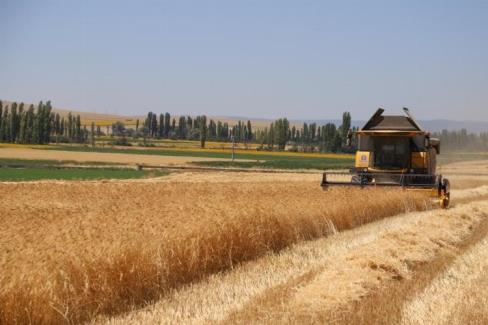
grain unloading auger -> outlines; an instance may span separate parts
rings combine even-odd
[[[429,133],[423,130],[411,115],[408,109],[404,108],[405,116],[391,116],[383,115],[384,110],[380,107],[361,130],[356,132],[357,138],[357,149],[355,157],[355,167],[348,172],[324,172],[321,186],[325,189],[335,186],[382,187],[399,187],[410,190],[426,191],[432,196],[438,199],[442,208],[448,208],[450,200],[450,186],[449,181],[436,173],[436,155],[440,153],[440,139],[431,138]],[[350,133],[348,138],[349,142],[354,134]]]

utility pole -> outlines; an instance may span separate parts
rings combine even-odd
[[[235,157],[235,140],[234,135],[231,136],[232,144],[232,161],[234,161]]]

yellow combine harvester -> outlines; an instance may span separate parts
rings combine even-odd
[[[414,119],[407,108],[404,108],[405,116],[391,116],[383,115],[384,110],[380,107],[361,130],[356,132],[358,149],[355,158],[355,167],[351,169],[349,173],[331,172],[324,173],[321,186],[325,189],[332,186],[357,186],[361,187],[374,186],[385,186],[400,187],[410,190],[428,191],[434,197],[438,198],[442,208],[448,208],[450,199],[450,188],[449,181],[436,173],[436,155],[440,153],[440,139],[431,138],[429,132],[424,131]],[[352,139],[353,134],[349,132],[348,141]]]

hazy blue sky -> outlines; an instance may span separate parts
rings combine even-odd
[[[140,114],[148,111],[197,114],[261,117],[317,118],[336,118],[345,110],[351,111],[354,119],[366,119],[379,105],[399,113],[401,106],[408,106],[421,119],[438,118],[488,120],[488,1],[267,1],[263,0],[249,1],[86,1],[0,0],[0,98],[30,102],[51,99],[55,106],[90,111],[125,114]]]

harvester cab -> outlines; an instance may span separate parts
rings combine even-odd
[[[379,108],[376,112],[361,129],[354,134],[349,131],[348,138],[349,144],[353,136],[357,135],[357,150],[355,156],[355,165],[348,173],[342,172],[324,172],[321,186],[325,189],[334,186],[356,186],[360,187],[379,186],[401,187],[408,190],[416,190],[427,191],[434,197],[438,199],[442,208],[447,208],[450,200],[450,188],[449,181],[436,173],[436,157],[440,152],[440,140],[430,137],[430,133],[423,130],[413,117],[407,108],[403,108],[405,115],[401,116],[393,116],[383,115],[384,109]]]

